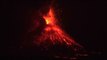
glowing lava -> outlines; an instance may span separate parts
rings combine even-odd
[[[43,17],[46,23],[46,25],[44,29],[41,33],[39,37],[35,39],[37,40],[34,41],[37,45],[46,47],[51,46],[53,46],[57,44],[61,45],[65,44],[64,45],[70,46],[74,45],[81,46],[78,44],[71,38],[59,27],[57,23],[58,23],[57,18],[56,20],[54,12],[52,8],[50,8],[48,13],[45,15],[43,15]]]
[[[45,20],[47,25],[51,24],[49,25],[55,25],[55,17],[53,13],[53,10],[51,8],[48,13],[49,14],[44,15],[43,17]]]

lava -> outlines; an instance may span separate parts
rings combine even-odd
[[[45,19],[47,25],[49,24],[53,25],[51,24],[55,24],[55,19],[52,9],[50,9],[47,15],[43,16],[44,20]]]
[[[62,30],[58,24],[58,22],[55,16],[54,11],[52,8],[50,8],[48,13],[44,15],[43,16],[44,19],[46,24],[45,28],[43,30],[38,38],[37,37],[35,41],[34,39],[34,43],[39,46],[45,46],[43,47],[53,46],[57,44],[62,45],[64,44],[65,45],[69,46],[76,45],[80,47],[83,47],[77,43],[67,34]]]

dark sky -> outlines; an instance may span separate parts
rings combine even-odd
[[[71,36],[79,43],[84,46],[87,50],[92,51],[97,51],[95,52],[101,51],[99,52],[104,52],[106,47],[105,45],[106,41],[105,41],[106,23],[106,19],[104,18],[106,13],[105,10],[106,12],[107,5],[106,7],[107,2],[105,1],[80,1],[62,0],[56,0],[54,3],[54,7],[56,12],[59,12],[55,14],[57,15],[57,16],[60,21],[62,28]],[[4,14],[8,23],[7,28],[7,37],[4,44],[3,45],[3,55],[12,55],[12,51],[17,51],[18,48],[23,40],[20,38],[24,37],[29,29],[30,29],[33,24],[32,22],[35,20],[40,19],[39,14],[38,15],[39,10],[45,11],[45,9],[49,7],[46,6],[49,6],[50,2],[49,0],[38,0],[20,1],[11,1],[5,0],[1,3],[4,5],[2,5],[4,9],[5,13]]]

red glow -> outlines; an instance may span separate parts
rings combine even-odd
[[[50,8],[48,13],[45,15],[43,15],[44,20],[45,18],[46,25],[44,29],[41,33],[41,34],[37,39],[36,41],[35,39],[35,43],[38,45],[48,46],[58,44],[56,43],[61,44],[65,44],[69,46],[73,45],[74,44],[78,46],[81,46],[78,44],[64,32],[56,23],[58,22],[56,18],[55,19],[55,15],[54,12],[52,8]],[[43,45],[44,44],[46,45]]]

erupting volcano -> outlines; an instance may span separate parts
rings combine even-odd
[[[36,51],[36,54],[41,56],[41,55],[45,56],[49,56],[57,58],[65,58],[63,59],[67,58],[67,59],[71,58],[72,55],[73,57],[76,56],[76,57],[80,56],[86,56],[87,54],[85,55],[83,54],[85,50],[84,50],[83,46],[82,46],[75,41],[74,40],[73,38],[72,38],[61,28],[57,18],[56,17],[54,9],[51,7],[50,7],[46,13],[42,13],[42,15],[40,12],[40,18],[42,18],[42,19],[35,21],[40,24],[39,28],[37,28],[35,29],[34,27],[33,31],[31,31],[33,35],[30,34],[32,40],[30,40],[31,42],[32,48],[33,46],[35,53]],[[35,34],[36,31],[36,36]],[[35,26],[37,26],[36,24]],[[29,45],[28,43],[27,45]],[[82,52],[82,55],[81,54]]]
[[[74,46],[74,45],[79,47],[79,48],[83,47],[77,43],[71,38],[70,37],[70,36],[63,31],[58,24],[58,21],[55,17],[54,11],[51,7],[46,15],[45,13],[43,16],[42,16],[45,21],[45,25],[46,23],[45,27],[41,32],[40,36],[38,38],[34,39],[34,43],[38,46],[46,47],[48,50],[48,46],[49,47],[56,45],[66,45],[67,47],[72,46],[70,47]]]

